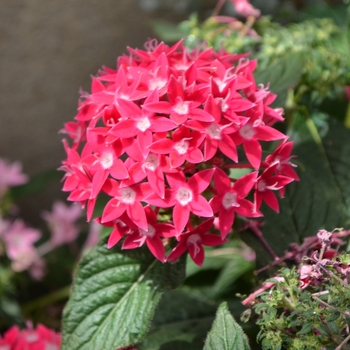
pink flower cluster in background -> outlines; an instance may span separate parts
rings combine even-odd
[[[53,205],[52,212],[43,212],[42,216],[43,216],[49,227],[51,232],[51,237],[50,242],[53,247],[56,247],[68,243],[75,241],[78,236],[80,232],[79,228],[76,224],[76,222],[82,215],[82,210],[80,206],[76,205],[67,206],[62,202],[56,201]]]
[[[80,232],[76,222],[81,216],[82,210],[80,206],[75,204],[68,206],[61,202],[54,202],[52,212],[44,212],[43,217],[47,222],[50,229],[50,239],[37,247],[37,243],[42,237],[41,231],[27,226],[21,219],[4,219],[0,214],[0,240],[4,245],[4,250],[0,252],[0,256],[6,254],[10,261],[12,270],[16,272],[28,271],[32,278],[39,280],[43,278],[46,272],[46,262],[42,257],[62,244],[67,244],[75,241]],[[86,247],[91,246],[92,243],[96,241],[98,234],[96,227],[89,235],[85,244]]]
[[[61,342],[61,335],[51,330],[40,324],[34,329],[29,322],[27,329],[21,330],[16,326],[11,327],[2,337],[0,335],[0,349],[3,350],[59,350]]]
[[[96,200],[102,193],[108,198],[101,217],[97,219],[102,225],[113,228],[107,246],[112,247],[124,237],[123,249],[134,249],[146,244],[155,257],[161,261],[175,261],[187,250],[197,265],[203,264],[204,254],[203,245],[214,246],[224,243],[237,215],[250,218],[261,217],[260,207],[263,201],[275,211],[279,210],[276,191],[283,195],[285,186],[298,178],[291,162],[292,142],[288,142],[285,135],[273,127],[276,122],[283,121],[282,110],[270,107],[276,96],[255,82],[253,75],[257,62],[246,58],[247,54],[229,54],[224,51],[216,52],[211,48],[189,51],[181,41],[170,47],[165,44],[151,41],[146,44],[146,50],[129,49],[130,54],[119,57],[117,70],[105,67],[92,80],[91,93],[82,93],[75,121],[66,123],[63,131],[73,140],[71,146],[64,140],[67,157],[60,169],[65,170],[63,190],[70,193],[68,200],[82,203],[87,210],[88,221],[92,218]],[[262,143],[278,141],[280,145],[263,159]],[[230,176],[230,168],[245,168],[250,172],[238,179]],[[165,246],[173,238],[178,243],[166,258]]]
[[[27,329],[20,330],[18,326],[14,326],[5,332],[3,336],[0,335],[0,350],[59,350],[61,343],[61,334],[54,331],[48,328],[41,324],[38,324],[35,330],[31,322],[27,322]],[[128,346],[130,347],[117,349],[118,350],[138,350],[133,346]]]
[[[28,177],[22,173],[22,167],[20,162],[9,163],[6,159],[0,158],[0,201],[3,196],[10,187],[21,185],[28,181]]]
[[[26,270],[39,258],[37,251],[34,245],[41,237],[41,231],[27,227],[22,220],[18,219],[12,223],[8,220],[3,220],[0,216],[0,238],[5,244],[7,256],[11,261],[11,266],[14,271],[18,272]]]

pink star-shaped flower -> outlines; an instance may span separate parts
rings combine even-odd
[[[257,217],[263,215],[259,212],[254,212],[254,204],[246,199],[244,198],[250,193],[256,182],[258,172],[253,172],[243,176],[232,185],[231,180],[223,170],[216,168],[214,175],[214,183],[217,195],[213,197],[210,203],[214,213],[219,213],[219,226],[221,234],[225,238],[232,228],[234,221],[235,213],[247,217]]]
[[[178,237],[179,243],[172,251],[167,258],[167,261],[176,261],[183,254],[188,250],[189,253],[192,259],[197,265],[202,266],[204,259],[204,252],[203,245],[208,246],[216,246],[225,243],[225,239],[224,239],[218,235],[208,233],[212,226],[213,226],[214,218],[205,221],[193,229],[185,232]]]
[[[255,186],[255,191],[254,195],[256,210],[260,208],[263,200],[271,208],[277,212],[279,212],[279,205],[276,196],[272,191],[279,191],[283,189],[287,184],[291,183],[294,179],[286,176],[280,175],[274,175],[279,164],[280,163],[274,163],[266,169],[264,171],[257,179]]]
[[[148,206],[145,209],[148,225],[148,229],[146,230],[139,228],[133,231],[131,234],[127,235],[123,244],[122,249],[134,249],[140,247],[146,243],[148,247],[151,252],[156,258],[162,262],[165,262],[165,249],[161,237],[173,237],[177,234],[174,226],[167,223],[157,223],[156,213]]]
[[[101,222],[103,223],[118,219],[125,211],[129,218],[140,228],[147,231],[148,227],[147,220],[144,208],[141,203],[147,196],[151,194],[151,188],[148,183],[144,183],[128,186],[123,186],[123,184],[109,178],[105,183],[103,190],[109,195],[113,197],[106,205],[103,212]]]

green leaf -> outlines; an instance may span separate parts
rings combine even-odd
[[[234,238],[229,241],[218,248],[208,247],[205,248],[205,259],[202,267],[195,264],[190,257],[188,257],[186,267],[186,277],[190,277],[194,275],[195,281],[192,277],[192,282],[204,279],[203,278],[203,272],[206,270],[218,270],[212,282],[206,274],[206,279],[208,287],[206,291],[207,296],[215,299],[223,295],[236,280],[249,271],[253,271],[255,264],[253,261],[248,260],[248,256],[252,253],[251,249],[246,246],[240,239]]]
[[[224,301],[220,306],[217,312],[216,317],[211,330],[209,333],[205,343],[204,350],[246,350],[250,349],[248,344],[248,340],[242,329],[236,322],[229,311],[226,303]]]
[[[262,208],[266,223],[262,228],[265,239],[278,256],[282,256],[289,247],[290,243],[302,243],[303,238],[316,235],[319,229],[325,229],[330,231],[338,227],[347,227],[350,221],[350,141],[350,130],[346,129],[338,122],[330,119],[328,133],[322,138],[314,135],[309,140],[298,145],[293,152],[298,157],[293,161],[298,164],[298,171],[300,178],[300,182],[295,182],[287,186],[284,200],[280,200],[280,214],[276,213],[266,206]],[[257,266],[263,266],[271,262],[272,258],[262,246],[259,240],[251,234],[246,234],[241,236],[257,252]]]
[[[199,266],[193,262],[193,260],[188,256],[186,267],[186,278],[204,270],[215,270],[224,268],[226,265],[232,261],[239,261],[243,260],[246,261],[246,257],[250,252],[250,247],[248,250],[246,245],[242,243],[241,239],[231,239],[230,241],[222,245],[218,248],[206,247],[205,250],[205,259],[203,265]],[[245,272],[241,273],[244,274]]]
[[[7,326],[15,323],[23,325],[25,320],[21,312],[21,309],[19,304],[18,301],[8,296],[4,295],[0,297],[0,323],[1,327],[4,327],[4,323]]]
[[[141,249],[126,251],[120,251],[120,246],[116,249],[107,249],[105,237],[101,243],[84,256],[79,265],[74,282],[72,295],[64,310],[63,317],[63,331],[62,350],[85,350],[96,349],[107,350],[125,347],[140,341],[147,331],[156,306],[164,290],[177,287],[184,279],[185,264],[183,259],[177,264],[163,264],[154,259],[147,249]]]
[[[183,32],[179,29],[177,25],[175,25],[170,22],[162,20],[158,20],[153,23],[153,29],[157,37],[166,42],[175,42],[183,38]]]
[[[331,334],[327,327],[325,325],[321,324],[319,325],[318,325],[315,327],[322,335],[327,336],[331,336]]]
[[[255,265],[253,261],[247,261],[243,256],[237,255],[231,258],[233,259],[225,265],[216,281],[212,288],[212,293],[215,298],[221,295],[226,292],[229,286],[233,283],[241,276],[247,272],[253,270]]]
[[[306,6],[303,12],[303,16],[305,19],[312,18],[330,18],[334,20],[339,26],[347,25],[349,19],[348,10],[345,5],[339,6],[332,6],[325,4],[320,3],[316,6],[312,5]]]
[[[286,101],[288,89],[295,85],[299,83],[302,73],[304,57],[304,53],[299,52],[291,54],[286,57],[282,57],[276,62],[262,69],[257,71],[255,74],[256,84],[264,84],[264,86],[270,85],[270,90],[274,93],[278,95],[273,105],[276,106],[283,107]]]
[[[214,319],[217,304],[196,295],[192,295],[186,290],[170,291],[165,292],[157,308],[151,324],[151,329],[141,343],[136,346],[139,350],[181,350],[185,349],[198,350],[202,350],[204,341]]]
[[[302,328],[297,334],[300,335],[302,335],[310,333],[312,331],[313,325],[310,323],[305,323]]]
[[[327,322],[328,327],[332,330],[331,331],[335,333],[335,334],[339,334],[340,332],[337,324],[335,323],[337,322],[331,321],[329,322]]]
[[[335,309],[336,310],[331,310],[333,309],[329,310],[330,314],[326,319],[327,322],[329,322],[337,320],[341,315],[339,311]]]

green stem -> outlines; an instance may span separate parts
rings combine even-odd
[[[344,126],[348,128],[350,128],[350,100],[347,107],[346,118],[345,116]]]
[[[286,288],[288,291],[292,300],[293,301],[289,301],[293,307],[293,309],[294,311],[299,302],[298,299],[293,290],[292,287],[289,286],[289,282],[288,284],[288,288],[287,286]],[[285,298],[286,300],[286,297]]]
[[[54,303],[68,298],[70,294],[71,289],[70,285],[63,288],[43,297],[33,300],[27,303],[22,306],[22,310],[24,314],[30,313],[32,311],[46,306]]]
[[[308,115],[307,119],[306,120],[306,124],[309,130],[311,135],[315,142],[317,144],[321,146],[323,150],[322,140],[320,136],[316,126],[314,122],[310,116]]]
[[[350,340],[350,335],[348,335],[343,341],[335,350],[339,350],[348,348],[349,347],[345,344],[349,344],[348,343]],[[344,347],[345,346],[347,347]]]
[[[296,305],[294,301],[292,302],[289,298],[285,296],[283,300],[282,307],[288,308],[290,310],[294,311]],[[292,297],[293,299],[293,296]]]

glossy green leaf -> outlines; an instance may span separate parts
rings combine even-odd
[[[237,323],[229,311],[226,303],[224,301],[220,306],[217,312],[216,317],[211,330],[208,335],[205,343],[204,350],[249,350],[248,339],[242,329]]]
[[[252,251],[239,239],[231,239],[219,247],[214,248],[212,247],[205,247],[205,259],[203,265],[199,266],[193,262],[193,260],[188,256],[186,267],[186,278],[204,270],[213,270],[222,269],[226,265],[232,261],[239,261],[243,260],[246,261],[246,256]]]
[[[179,291],[169,291],[164,294],[156,310],[154,317],[152,321],[150,330],[140,344],[137,344],[137,348],[141,350],[181,350],[185,349],[198,350],[202,350],[204,342],[215,316],[215,312],[217,308],[217,304],[196,295],[192,295],[183,289]]]
[[[198,281],[202,279],[204,271],[209,270],[213,273],[213,281],[207,278],[207,284],[206,294],[209,298],[216,299],[224,294],[233,284],[236,280],[249,271],[253,270],[255,265],[253,261],[247,259],[254,253],[239,239],[232,238],[230,241],[217,248],[209,247],[205,247],[205,258],[203,266],[199,266],[194,263],[190,257],[188,257],[186,268],[186,278],[191,277],[193,282],[193,278]]]
[[[120,251],[120,247],[108,250],[106,246],[106,238],[103,241],[82,258],[76,274],[71,297],[64,310],[63,319],[63,333],[62,350],[87,350],[96,349],[107,350],[125,347],[140,341],[147,331],[156,306],[164,290],[177,287],[184,279],[185,264],[183,260],[176,264],[163,264],[158,261],[145,249],[140,249],[128,251]]]
[[[255,265],[253,261],[250,261],[243,257],[238,255],[232,258],[231,261],[226,264],[220,273],[212,288],[212,294],[215,299],[225,293],[232,284],[240,277],[249,271],[253,270]]]
[[[278,95],[274,103],[275,106],[282,107],[284,106],[287,98],[288,89],[299,83],[302,74],[303,64],[303,53],[294,53],[286,57],[281,58],[276,62],[266,67],[257,71],[255,75],[256,83],[259,84],[264,84],[264,86],[269,86],[272,92]]]

